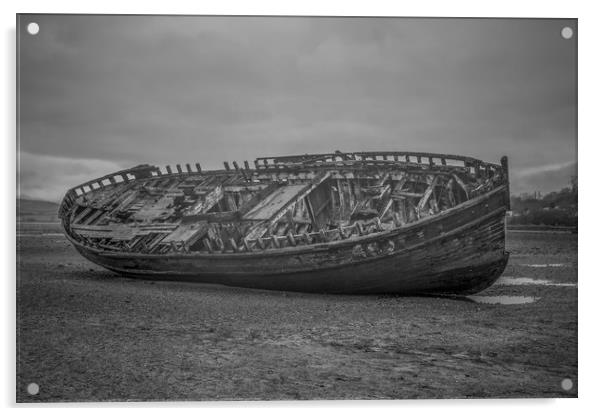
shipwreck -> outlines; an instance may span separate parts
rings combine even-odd
[[[271,290],[358,294],[394,293],[399,294],[471,294],[485,289],[501,275],[509,259],[505,247],[505,215],[509,207],[508,159],[504,156],[499,165],[464,156],[405,152],[365,152],[335,153],[257,158],[252,165],[224,162],[224,169],[204,171],[199,164],[161,168],[149,165],[141,165],[92,180],[68,190],[60,206],[59,215],[67,238],[84,257],[109,270],[131,277],[183,280]]]

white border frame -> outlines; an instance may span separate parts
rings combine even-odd
[[[344,407],[346,413],[362,414],[373,407],[379,413],[418,411],[422,413],[469,414],[503,414],[520,409],[526,411],[543,410],[548,414],[566,414],[570,411],[587,412],[596,408],[600,375],[599,343],[599,302],[600,285],[599,271],[594,264],[599,237],[600,216],[595,208],[600,206],[593,170],[599,163],[600,146],[596,140],[600,134],[601,61],[599,52],[601,36],[601,17],[593,2],[561,1],[530,2],[510,0],[495,3],[463,0],[398,3],[375,0],[341,0],[337,1],[297,0],[292,2],[257,0],[155,2],[106,0],[96,3],[57,0],[45,1],[2,2],[2,18],[4,30],[4,64],[2,68],[5,91],[2,115],[7,137],[3,140],[5,200],[2,209],[5,231],[0,241],[0,252],[7,271],[3,276],[3,315],[6,333],[1,344],[3,374],[0,378],[2,405],[12,407],[41,408],[52,413],[79,412],[78,407],[87,407],[86,411],[104,412],[109,408],[119,408],[130,413],[133,409],[159,414],[174,405],[187,412],[209,411],[229,412],[242,408],[255,414],[278,413],[332,412],[336,408]],[[581,225],[579,235],[579,399],[475,400],[285,402],[222,402],[119,404],[114,403],[90,404],[15,405],[15,264],[16,138],[15,76],[16,13],[205,14],[322,15],[359,16],[518,17],[578,18],[579,61],[579,150],[578,155],[580,183],[579,213]]]

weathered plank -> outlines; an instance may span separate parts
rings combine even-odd
[[[282,187],[274,191],[272,195],[268,196],[258,207],[251,210],[243,218],[247,220],[262,220],[262,222],[252,227],[245,238],[250,239],[255,239],[264,235],[266,231],[286,213],[288,209],[292,208],[297,202],[304,199],[330,176],[329,172],[328,172],[315,179],[309,183],[304,185],[291,185]],[[312,212],[311,207],[308,206],[313,221],[315,222],[315,217]]]
[[[208,224],[205,222],[201,222],[197,223],[189,224],[184,224],[180,225],[171,233],[165,237],[162,241],[162,243],[166,243],[177,242],[181,243],[185,246],[189,246],[193,244],[197,241],[205,236],[207,232],[208,228]]]
[[[290,206],[291,202],[295,202],[295,198],[307,188],[307,184],[302,184],[298,185],[292,185],[282,186],[273,191],[270,195],[267,196],[242,217],[246,220],[268,220],[281,211],[285,207]]]

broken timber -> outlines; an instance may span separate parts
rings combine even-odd
[[[302,186],[293,197],[283,203],[272,213],[270,217],[257,224],[249,231],[245,237],[246,240],[251,240],[263,236],[270,226],[277,222],[287,211],[291,206],[297,203],[307,196],[330,176],[330,172],[326,172],[306,185]],[[262,208],[266,207],[260,207],[245,216],[246,219],[262,218],[261,217]]]

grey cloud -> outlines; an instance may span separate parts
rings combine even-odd
[[[18,159],[20,167],[18,197],[55,201],[60,199],[68,188],[75,186],[92,178],[99,177],[129,165],[127,162],[124,166],[108,161],[92,159],[75,159],[33,154],[26,152],[21,152]]]
[[[340,150],[400,149],[467,154],[495,162],[506,153],[515,169],[576,161],[576,42],[560,38],[560,29],[568,24],[576,28],[575,20],[506,20],[355,18],[294,18],[75,16],[21,16],[22,21],[38,20],[42,31],[35,37],[20,33],[20,86],[21,148],[29,154],[79,160],[103,160],[115,164],[198,162],[209,168],[218,168],[225,159],[252,159],[262,155]]]

